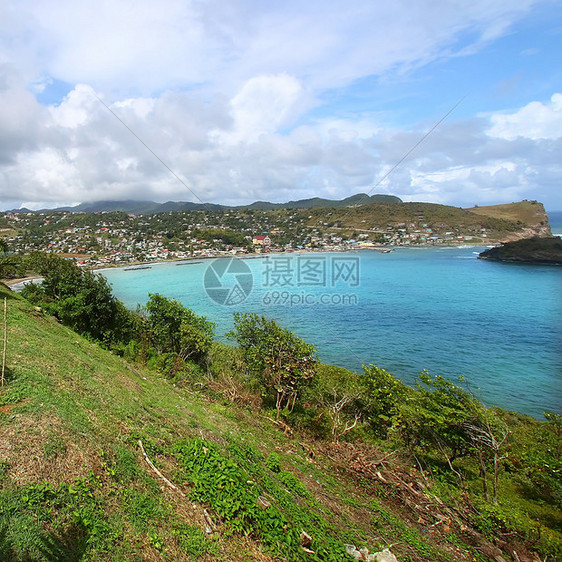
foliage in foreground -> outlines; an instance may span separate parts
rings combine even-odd
[[[334,561],[351,560],[346,554],[344,544],[334,537],[331,527],[317,511],[318,504],[302,483],[292,473],[280,470],[277,464],[271,468],[263,454],[253,447],[232,445],[223,453],[216,444],[198,438],[176,447],[175,453],[184,471],[185,482],[191,485],[190,498],[209,505],[228,526],[228,531],[249,534],[262,541],[272,553],[287,560],[311,560]],[[303,532],[312,535],[308,548],[313,553],[302,550]]]
[[[229,335],[235,340],[242,351],[249,370],[258,381],[264,392],[275,399],[275,406],[278,420],[282,407],[291,413],[302,390],[316,374],[317,363],[314,346],[308,344],[291,332],[283,328],[276,322],[259,315],[251,313],[246,314],[234,313],[235,330]]]
[[[168,376],[206,369],[206,383],[215,397],[223,395],[236,403],[243,392],[250,397],[258,386],[265,399],[265,407],[274,403],[278,421],[315,439],[374,442],[406,452],[423,470],[432,472],[439,496],[460,509],[467,505],[474,510],[473,525],[492,539],[500,533],[517,534],[544,555],[557,556],[562,550],[560,510],[561,428],[560,416],[549,413],[547,423],[485,407],[459,385],[439,376],[422,373],[416,388],[410,388],[376,365],[366,367],[362,375],[316,362],[314,348],[269,319],[255,315],[236,315],[234,337],[240,348],[234,349],[212,342],[212,325],[177,302],[153,294],[143,313],[128,313],[126,325],[134,337],[125,348],[114,346],[127,334],[117,316],[111,317],[113,300],[107,286],[86,272],[56,262],[53,272],[38,289],[30,289],[29,296],[70,326],[103,343],[108,342],[128,358],[155,365]],[[306,502],[306,489],[290,472],[282,471],[273,458],[264,461],[251,452],[246,452],[254,468],[233,453],[209,447],[210,443],[193,442],[175,451],[185,470],[185,482],[193,486],[194,494],[224,518],[232,532],[248,533],[266,543],[271,550],[284,556],[298,545],[302,513],[293,511],[279,500],[275,509],[258,510],[255,499],[264,493],[274,495],[274,485],[282,484],[295,490],[300,487]],[[231,473],[228,506],[222,505],[195,475],[205,474],[203,481],[218,479],[224,471]],[[109,317],[95,320],[96,326],[89,326],[80,302],[99,302]],[[0,532],[9,538],[15,515],[10,511]],[[266,525],[264,512],[274,516]],[[262,484],[247,488],[248,481]],[[214,453],[201,455],[203,448]],[[284,534],[276,535],[280,524]],[[324,545],[314,545],[319,553]],[[254,473],[260,466],[261,476]],[[314,519],[315,526],[324,524]]]

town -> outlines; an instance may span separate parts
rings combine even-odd
[[[180,211],[142,215],[123,212],[77,212],[60,211],[24,212],[6,212],[2,217],[2,232],[12,251],[19,255],[41,250],[76,260],[79,265],[92,267],[112,265],[122,265],[164,260],[271,252],[312,251],[343,251],[374,248],[382,250],[397,246],[481,244],[492,240],[494,226],[478,221],[468,224],[450,220],[437,220],[428,211],[412,209],[391,219],[362,212],[358,214],[356,209],[314,209],[253,210],[249,209],[197,211]],[[376,208],[390,205],[375,205]]]

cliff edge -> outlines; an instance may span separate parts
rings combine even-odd
[[[522,229],[517,232],[510,233],[506,236],[504,241],[511,241],[536,237],[551,237],[552,234],[547,213],[543,204],[537,201],[523,200],[525,201],[504,204],[485,206],[477,206],[466,210],[482,216],[487,216],[499,219],[505,219],[521,223]]]

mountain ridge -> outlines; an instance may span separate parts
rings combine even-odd
[[[402,203],[401,199],[395,195],[376,194],[371,196],[362,192],[340,200],[333,200],[316,197],[299,200],[294,200],[284,203],[274,203],[266,201],[256,201],[248,205],[232,206],[210,203],[199,203],[179,201],[169,201],[162,203],[146,200],[103,200],[92,202],[84,202],[74,206],[67,206],[50,209],[42,209],[35,211],[27,209],[13,209],[5,212],[52,212],[56,211],[67,212],[113,212],[120,211],[135,214],[153,214],[161,212],[187,211],[194,210],[264,210],[287,209],[293,208],[298,209],[318,207],[340,207],[360,205],[372,203]]]

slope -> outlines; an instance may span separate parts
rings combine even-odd
[[[399,560],[421,561],[486,560],[502,551],[460,521],[459,514],[432,495],[430,478],[399,459],[395,451],[350,444],[315,444],[281,429],[263,413],[225,403],[220,399],[178,387],[150,370],[130,364],[72,332],[1,285],[0,297],[8,300],[8,365],[6,385],[0,389],[0,560],[206,560],[241,561],[262,560],[346,560],[345,543],[380,551],[390,543]]]
[[[522,223],[528,231],[527,236],[537,235],[540,236],[551,236],[551,233],[547,214],[542,203],[535,201],[524,200],[524,201],[495,205],[474,207],[466,210],[478,215]]]

